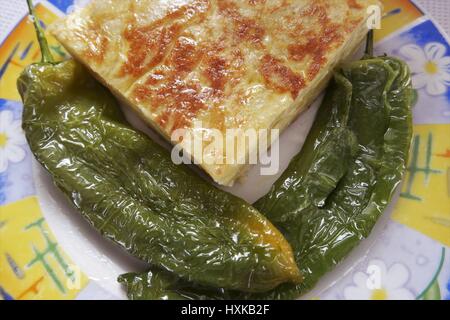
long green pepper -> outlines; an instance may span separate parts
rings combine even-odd
[[[144,135],[131,127],[126,121],[112,94],[102,86],[79,64],[72,60],[59,63],[54,63],[37,19],[34,20],[42,51],[42,62],[28,66],[18,79],[18,89],[24,102],[23,127],[30,147],[36,158],[51,175],[55,184],[81,213],[87,221],[105,237],[120,245],[133,255],[163,270],[171,271],[189,281],[210,286],[253,292],[269,290],[284,282],[299,282],[300,275],[294,259],[291,247],[273,225],[255,209],[244,201],[210,185],[185,166],[178,166],[173,163],[168,152]],[[31,1],[28,1],[31,15],[33,13]]]
[[[210,288],[187,282],[174,275],[156,269],[144,274],[125,274],[118,279],[127,286],[129,298],[135,299],[293,299],[309,291],[321,277],[347,256],[350,251],[369,235],[376,222],[386,208],[405,171],[412,134],[412,123],[411,106],[414,94],[411,85],[411,76],[408,66],[400,60],[386,56],[375,58],[369,53],[361,60],[343,65],[335,74],[311,130],[301,151],[291,162],[288,168],[272,187],[268,194],[253,205],[267,216],[282,232],[293,247],[296,260],[304,277],[301,284],[283,284],[268,293],[250,294]],[[369,52],[373,46],[368,45]]]

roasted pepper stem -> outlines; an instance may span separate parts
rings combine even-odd
[[[365,54],[369,57],[373,57],[374,55],[374,30],[370,30],[367,36]]]
[[[37,37],[40,46],[42,58],[41,62],[50,63],[54,62],[54,59],[52,55],[46,38],[42,29],[40,25],[40,23],[36,16],[34,8],[32,2],[32,0],[27,0],[28,10],[29,8],[29,13],[32,18],[34,24]]]

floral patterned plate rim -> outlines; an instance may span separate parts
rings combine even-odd
[[[417,102],[414,108],[414,135],[408,171],[395,199],[369,238],[356,249],[333,271],[325,276],[313,291],[302,298],[309,299],[450,299],[450,69],[450,41],[438,25],[417,4],[409,0],[384,0],[385,9],[388,13],[376,35],[376,52],[400,57],[408,62],[413,73],[413,81],[417,94]],[[33,29],[26,16],[25,1],[0,0],[0,110],[0,299],[125,299],[124,291],[116,282],[117,274],[133,270],[143,270],[146,266],[102,239],[66,203],[43,170],[35,163],[25,141],[21,126],[22,106],[14,82],[23,67],[39,58]],[[281,138],[282,165],[286,166],[290,158],[299,150],[317,109],[313,107],[290,127]],[[36,1],[38,14],[45,26],[87,1],[60,0]],[[248,185],[270,185],[271,181],[259,181],[252,177],[248,181],[230,190],[250,201],[258,197],[264,190],[255,191]],[[64,60],[67,55],[59,44],[51,37],[50,44],[55,55]],[[143,125],[133,118],[134,124]]]

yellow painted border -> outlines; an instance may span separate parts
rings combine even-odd
[[[88,278],[71,260],[58,245],[42,214],[37,198],[33,196],[11,204],[0,206],[0,296],[4,299],[58,299],[74,299],[77,295],[88,283]]]

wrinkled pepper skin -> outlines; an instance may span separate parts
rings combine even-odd
[[[268,293],[249,294],[211,289],[210,296],[204,287],[178,279],[153,269],[148,275],[127,274],[118,279],[127,286],[129,297],[135,299],[147,298],[158,299],[174,295],[178,298],[191,299],[205,298],[264,299],[288,299],[297,298],[311,289],[321,277],[348,255],[350,251],[369,235],[376,222],[386,208],[405,171],[412,134],[411,104],[413,99],[410,71],[404,62],[390,57],[368,58],[344,65],[335,75],[304,146],[266,196],[256,202],[255,207],[267,216],[282,232],[293,247],[296,260],[304,277],[301,284],[283,284]]]
[[[98,83],[80,64],[70,60],[60,63],[38,63],[27,67],[18,80],[18,88],[24,102],[23,127],[30,147],[36,158],[51,175],[55,184],[95,229],[105,237],[120,245],[133,255],[164,270],[169,270],[187,280],[206,285],[250,292],[267,291],[284,282],[299,282],[300,275],[290,246],[276,228],[254,208],[242,200],[216,188],[199,177],[185,166],[177,166],[171,161],[170,153],[130,126],[126,121],[112,94]]]
[[[203,286],[187,281],[172,273],[155,268],[148,272],[142,274],[132,273],[124,274],[119,277],[118,281],[126,286],[127,290],[127,295],[130,300],[217,300],[232,299],[239,293],[236,291],[225,290],[221,288],[216,288]]]

